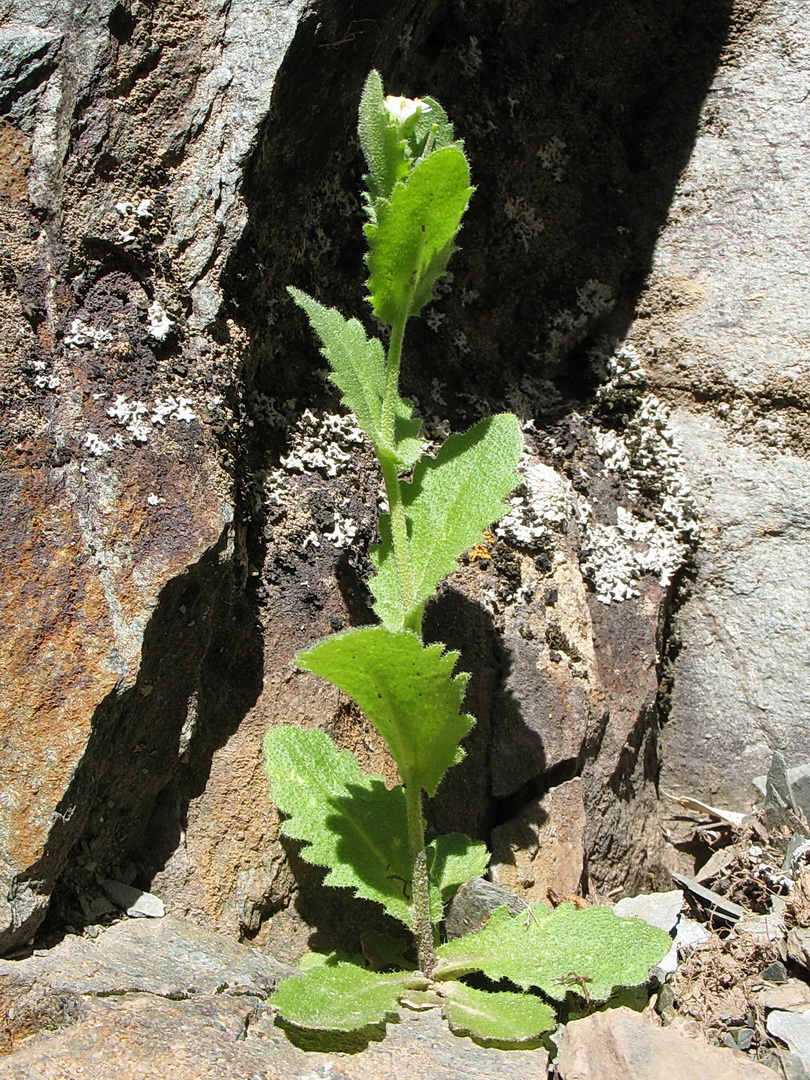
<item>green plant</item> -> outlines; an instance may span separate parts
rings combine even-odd
[[[486,846],[456,833],[425,842],[424,797],[433,795],[447,769],[464,757],[460,743],[475,721],[462,710],[468,675],[454,672],[459,654],[421,640],[423,608],[459,558],[504,511],[504,501],[516,485],[523,440],[518,419],[509,413],[489,417],[462,434],[450,435],[434,457],[421,452],[418,421],[398,388],[405,323],[423,309],[449,260],[472,191],[466,155],[439,103],[432,99],[385,98],[379,73],[371,72],[361,97],[359,131],[368,166],[366,202],[370,304],[390,330],[387,350],[361,326],[296,289],[289,290],[317,334],[345,406],[355,413],[379,460],[389,510],[379,521],[380,542],[370,551],[375,573],[369,584],[380,623],[327,637],[297,657],[297,666],[324,677],[352,697],[385,739],[403,782],[389,790],[380,777],[363,775],[351,753],[338,749],[324,733],[285,726],[272,728],[265,739],[265,759],[274,801],[285,815],[284,834],[303,843],[302,857],[329,870],[324,881],[376,902],[415,935],[417,966],[391,971],[392,945],[377,941],[378,962],[370,968],[341,956],[309,957],[303,976],[285,981],[272,999],[284,1019],[302,1027],[338,1031],[353,1030],[391,1018],[402,1001],[440,1004],[452,1029],[503,1044],[533,1040],[557,1022],[553,1005],[533,994],[475,989],[462,980],[473,973],[541,992],[552,1002],[565,999],[574,972],[590,1001],[605,1001],[617,987],[639,985],[670,946],[668,936],[636,919],[621,919],[605,908],[576,910],[568,904],[551,911],[535,903],[518,919],[500,908],[479,933],[438,945],[444,905],[467,878],[486,871]]]

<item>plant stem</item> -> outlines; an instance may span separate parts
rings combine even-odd
[[[412,865],[412,897],[413,927],[416,943],[419,969],[427,978],[431,978],[436,965],[433,924],[431,919],[427,864],[424,833],[424,820],[422,810],[422,789],[418,783],[407,783],[405,787],[409,848]]]
[[[401,593],[406,611],[410,611],[415,586],[406,519],[397,467],[391,460],[381,459],[381,464],[391,523],[393,549]],[[386,365],[386,382],[382,413],[383,437],[389,446],[395,443],[395,404],[399,391],[399,375],[404,334],[407,316],[392,325]],[[422,617],[416,627],[408,626],[418,633]]]
[[[436,964],[433,924],[431,918],[428,874],[421,784],[403,776],[406,800],[409,853],[412,870],[412,898],[413,928],[416,942],[419,970],[430,979]],[[393,460],[380,458],[389,509],[393,549],[403,601],[407,614],[413,606],[415,586],[406,518],[397,468]],[[388,445],[395,444],[395,405],[399,392],[399,375],[407,314],[392,325],[386,365],[386,382],[382,413],[383,436]],[[406,614],[406,627],[421,636],[421,609],[409,620]]]

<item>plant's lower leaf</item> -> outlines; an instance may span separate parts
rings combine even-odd
[[[408,631],[391,631],[383,626],[358,628],[326,638],[297,657],[297,665],[322,676],[350,695],[363,710],[387,743],[405,784],[417,783],[432,795],[447,768],[464,756],[458,744],[474,724],[473,717],[460,712],[468,677],[465,672],[452,676],[458,653],[445,651],[441,644],[424,645],[416,635]]]
[[[352,963],[329,961],[309,968],[302,976],[293,976],[285,980],[270,999],[270,1004],[277,1008],[283,1019],[298,1026],[315,1030],[350,1031],[392,1019],[397,1015],[399,999],[403,994],[408,977],[407,973],[384,974],[367,970]]]
[[[407,843],[407,818],[403,788],[387,789],[381,777],[362,774],[352,753],[338,749],[325,733],[286,725],[269,729],[264,742],[265,766],[271,785],[271,799],[288,817],[283,826],[284,835],[306,842],[300,854],[308,863],[329,868],[325,884],[352,888],[360,896],[380,903],[389,914],[411,927],[410,894],[411,869]]]
[[[449,979],[478,970],[495,981],[505,978],[524,988],[537,987],[554,1000],[563,1000],[571,990],[594,1002],[606,1002],[617,988],[641,985],[648,982],[650,971],[666,954],[671,946],[669,935],[638,918],[619,918],[607,907],[596,906],[581,910],[564,903],[552,911],[540,904],[533,904],[514,918],[506,907],[497,909],[482,930],[446,943],[437,950],[438,964],[433,976],[437,979]]]
[[[378,971],[383,971],[391,969],[400,970],[416,970],[416,965],[405,956],[410,943],[400,938],[378,931],[368,931],[361,936],[361,945],[364,958],[371,969]]]
[[[488,992],[475,989],[457,981],[441,982],[441,991],[445,999],[444,1012],[451,1029],[456,1033],[464,1033],[483,1040],[505,1043],[516,1043],[532,1041],[556,1026],[557,1020],[554,1009],[533,995],[510,992]]]
[[[434,921],[440,921],[443,916],[444,904],[449,901],[461,885],[474,876],[483,874],[488,864],[489,854],[485,844],[458,833],[454,833],[438,837],[427,846],[427,859],[431,893],[431,911]]]

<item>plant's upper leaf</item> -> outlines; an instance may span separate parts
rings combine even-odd
[[[272,800],[289,818],[282,824],[285,835],[305,842],[300,855],[311,864],[330,868],[324,883],[352,888],[359,896],[381,903],[389,914],[411,927],[410,894],[411,865],[407,845],[407,817],[403,788],[386,789],[382,778],[363,774],[351,752],[339,750],[323,731],[307,731],[288,724],[269,729],[264,741],[265,766],[272,786]]]
[[[354,413],[360,426],[371,440],[380,456],[387,455],[393,459],[401,472],[410,468],[418,458],[421,448],[418,436],[420,421],[412,416],[412,407],[408,401],[397,395],[394,404],[395,422],[393,443],[388,442],[383,431],[382,417],[386,361],[383,346],[378,338],[369,338],[358,320],[345,318],[337,309],[326,307],[300,290],[289,286],[288,291],[297,304],[304,310],[322,345],[322,352],[331,367],[330,380],[341,390],[343,403]]]
[[[367,970],[352,963],[328,960],[321,964],[309,967],[305,974],[287,978],[270,998],[270,1002],[289,1023],[315,1030],[350,1031],[395,1018],[398,1011],[398,1003],[409,981],[413,981],[413,975],[401,972],[386,974]]]
[[[429,109],[421,112],[416,123],[412,141],[414,157],[419,157],[425,151],[432,152],[446,146],[454,144],[463,150],[463,142],[454,140],[454,131],[453,126],[448,119],[446,112],[437,100],[426,95],[422,100]]]
[[[307,315],[311,325],[321,342],[323,354],[331,366],[331,381],[341,390],[343,403],[355,414],[361,427],[376,445],[382,441],[381,416],[383,398],[385,390],[385,355],[382,343],[376,338],[368,338],[360,322],[355,319],[346,319],[337,309],[328,308],[295,287],[288,287],[288,292]]]
[[[381,542],[370,550],[377,573],[368,583],[375,598],[375,610],[387,627],[394,629],[403,626],[408,615],[433,595],[441,579],[455,569],[457,558],[480,540],[482,531],[503,515],[505,498],[519,483],[516,467],[523,449],[523,440],[519,422],[513,414],[498,414],[482,421],[463,434],[454,434],[445,441],[435,458],[423,457],[415,467],[412,482],[401,481],[401,491],[410,534],[410,556],[414,574],[414,595],[403,596],[395,562],[388,515],[383,515],[379,523]]]
[[[554,1010],[538,998],[530,995],[511,992],[489,992],[475,989],[457,981],[441,982],[441,993],[445,997],[444,1012],[452,1031],[456,1033],[464,1033],[488,1042],[515,1043],[534,1041],[542,1034],[553,1029],[557,1022]]]
[[[383,626],[360,627],[326,638],[296,658],[298,666],[320,675],[350,695],[363,710],[387,743],[405,784],[418,784],[432,795],[447,768],[464,756],[458,744],[474,723],[474,718],[460,712],[469,675],[465,673],[452,676],[459,653],[445,652],[442,644],[423,645],[416,635],[408,631],[390,631]]]
[[[473,190],[470,186],[469,167],[463,150],[454,143],[418,160],[406,180],[396,183],[389,201],[380,198],[376,205],[376,220],[364,226],[370,249],[368,256],[370,301],[375,312],[383,321],[391,325],[419,312],[431,297],[434,283],[443,272],[454,249],[453,242]]]
[[[533,904],[514,918],[506,907],[497,908],[482,931],[447,942],[437,950],[438,964],[433,977],[437,979],[452,978],[478,970],[495,981],[505,978],[524,988],[536,987],[552,999],[561,1000],[572,990],[584,996],[583,985],[591,1002],[605,1002],[617,988],[641,985],[648,982],[650,971],[672,947],[669,935],[638,918],[619,918],[609,908],[597,906],[580,910],[566,903],[551,911],[542,904]]]
[[[485,844],[458,833],[453,833],[438,837],[427,845],[427,861],[431,895],[431,912],[434,922],[440,921],[443,916],[444,905],[469,878],[484,873],[489,862],[489,854]]]
[[[385,97],[381,75],[373,69],[367,77],[360,103],[358,131],[362,148],[370,171],[366,178],[371,198],[370,207],[374,219],[373,208],[379,198],[389,199],[397,181],[407,176],[409,165],[406,152],[406,141],[396,124],[392,123],[390,115],[385,105]]]

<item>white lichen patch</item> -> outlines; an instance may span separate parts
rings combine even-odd
[[[323,537],[332,544],[339,548],[345,548],[350,546],[356,536],[358,529],[357,523],[350,518],[339,513],[336,513],[334,523],[332,529],[323,533]]]
[[[594,431],[595,446],[606,471],[618,475],[633,507],[617,507],[616,524],[595,523],[587,503],[582,505],[582,541],[580,554],[583,573],[592,582],[597,598],[604,603],[618,602],[639,594],[637,583],[645,575],[654,574],[662,587],[668,586],[697,540],[699,529],[698,511],[684,473],[682,457],[669,424],[669,410],[663,402],[644,391],[645,376],[636,353],[622,345],[610,353],[608,343],[602,342],[590,357],[606,376],[595,396],[597,410],[622,405],[632,410],[622,429],[596,427]]]
[[[288,455],[279,459],[284,471],[301,473],[319,472],[329,477],[336,477],[347,468],[354,455],[354,448],[363,443],[363,434],[352,414],[344,415],[325,413],[318,415],[306,409],[290,432],[290,451]]]
[[[80,319],[76,318],[72,320],[69,331],[64,338],[65,344],[70,348],[91,347],[97,350],[99,346],[113,339],[109,331],[101,329],[96,329],[87,324]]]
[[[509,509],[496,526],[495,533],[518,547],[530,550],[543,549],[553,545],[557,536],[566,532],[569,520],[575,513],[576,494],[568,481],[555,470],[524,455],[518,469],[522,481],[509,500]]]
[[[535,208],[528,203],[524,196],[508,197],[504,205],[504,213],[508,220],[512,223],[515,234],[523,245],[526,252],[529,251],[531,242],[544,231],[545,225],[537,216]]]
[[[581,311],[588,315],[598,316],[611,311],[615,303],[611,289],[606,285],[594,279],[589,279],[582,287],[577,290],[577,304]]]
[[[153,218],[152,208],[153,204],[149,198],[142,198],[137,203],[126,198],[115,205],[115,209],[119,216],[120,222],[118,229],[118,241],[123,246],[133,243],[137,238],[142,228],[148,224]]]
[[[536,153],[542,168],[552,173],[553,179],[558,183],[564,181],[565,169],[569,160],[566,143],[555,135],[542,147]]]
[[[119,428],[123,428],[134,443],[146,443],[154,431],[156,426],[165,427],[167,420],[187,423],[197,418],[193,410],[191,399],[171,395],[166,398],[155,398],[151,405],[139,400],[131,400],[124,394],[119,394],[112,405],[107,410],[107,415]],[[113,447],[122,448],[125,442],[120,432],[111,441]]]
[[[171,319],[163,306],[158,300],[154,300],[149,306],[147,313],[147,325],[148,333],[157,340],[163,342],[176,324],[175,321]]]
[[[112,451],[112,446],[94,433],[87,433],[85,443],[85,447],[92,456],[102,456]]]
[[[53,369],[48,370],[48,365],[46,361],[38,360],[34,360],[31,365],[32,369],[35,373],[33,381],[35,386],[39,389],[48,390],[53,390],[58,389],[60,382],[59,377]]]

